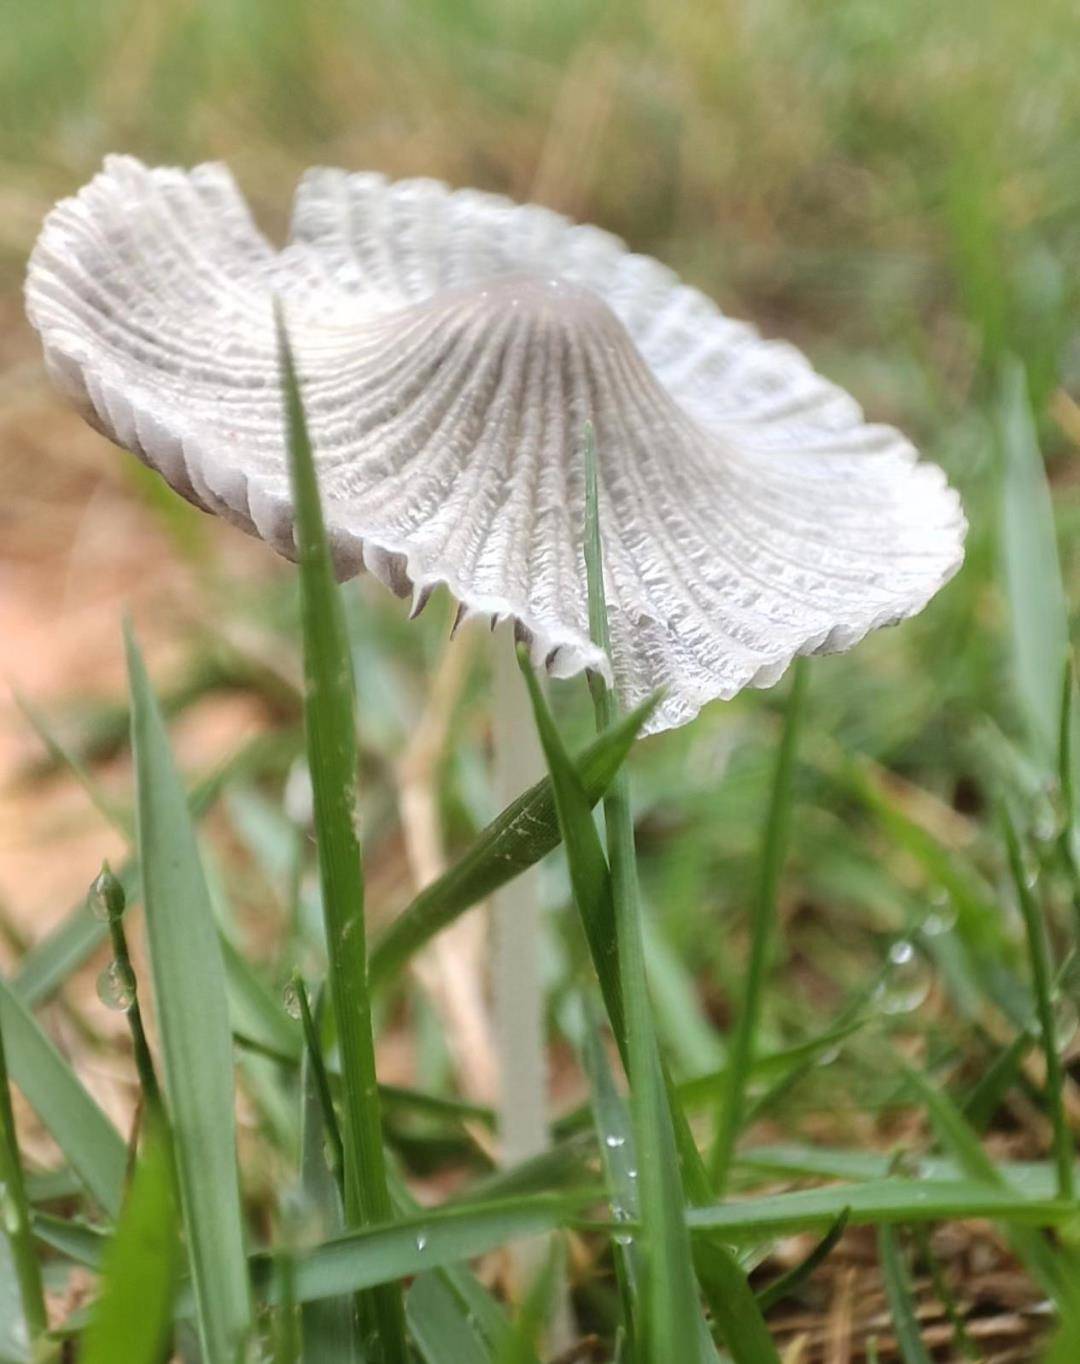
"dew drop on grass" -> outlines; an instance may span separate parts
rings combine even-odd
[[[950,931],[957,923],[957,912],[951,897],[945,887],[937,886],[930,896],[931,908],[921,924],[921,930],[925,936],[932,937],[940,936]]]
[[[114,959],[102,970],[97,979],[97,993],[100,1000],[107,1008],[115,1011],[126,1012],[134,1005],[136,994],[136,985],[133,973],[126,963]]]
[[[610,1149],[620,1149],[625,1143],[625,1137],[617,1134],[608,1134],[605,1138],[605,1145]]]
[[[891,946],[888,956],[889,971],[885,979],[879,986],[875,995],[875,1001],[882,1012],[889,1015],[901,1015],[915,1011],[924,1003],[930,991],[932,980],[932,973],[928,964],[920,955],[909,940],[899,940]]]
[[[289,1017],[295,1020],[301,1020],[302,1014],[299,991],[295,981],[289,980],[285,985],[282,991],[282,1005]]]
[[[21,1225],[19,1210],[11,1191],[6,1183],[0,1182],[0,1225],[9,1236],[14,1236],[19,1230]]]
[[[119,917],[123,912],[125,899],[123,889],[119,881],[106,864],[91,884],[87,897],[87,904],[94,919],[103,923],[108,923],[111,917]]]
[[[426,1232],[421,1231],[417,1233],[415,1240],[416,1248],[418,1252],[423,1252],[428,1244],[428,1237]]]
[[[830,1046],[822,1051],[817,1058],[817,1063],[818,1067],[825,1068],[834,1064],[839,1058],[841,1054],[841,1049],[837,1046]]]
[[[108,902],[103,883],[103,876],[99,874],[92,883],[88,894],[87,901],[89,908],[94,919],[100,922],[108,922],[109,916]]]

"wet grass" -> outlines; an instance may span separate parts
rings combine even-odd
[[[179,1312],[178,1340],[218,1364],[251,1322],[272,1359],[379,1356],[356,1321],[432,1364],[541,1358],[550,1274],[511,1300],[490,1274],[496,1248],[561,1228],[578,1328],[639,1361],[676,1348],[768,1360],[756,1322],[786,1346],[789,1312],[825,1322],[836,1291],[834,1226],[872,1227],[893,1325],[855,1325],[858,1348],[877,1331],[879,1358],[922,1359],[918,1292],[926,1273],[955,1294],[944,1352],[962,1353],[970,1286],[923,1228],[979,1226],[998,1263],[1053,1302],[1053,1321],[1027,1320],[1028,1358],[1051,1330],[1062,1361],[1080,1334],[1073,1267],[1078,913],[1074,683],[1064,677],[1077,588],[1080,221],[1073,170],[1080,119],[1080,58],[1070,6],[834,4],[517,6],[425,0],[410,7],[232,3],[140,7],[104,0],[57,23],[46,7],[23,6],[0,60],[0,161],[12,210],[0,241],[12,288],[37,215],[117,148],[158,160],[228,156],[271,227],[283,220],[282,180],[311,160],[438,176],[543,199],[620,232],[773,333],[790,335],[877,416],[907,429],[961,489],[972,527],[964,571],[921,618],[840,658],[811,661],[795,746],[788,685],[711,709],[687,729],[639,744],[629,758],[640,891],[605,911],[620,850],[588,843],[584,811],[609,789],[629,736],[598,749],[585,684],[555,686],[546,743],[555,781],[520,818],[487,830],[485,670],[474,665],[431,782],[452,868],[388,932],[378,926],[410,896],[368,892],[376,1053],[410,1039],[412,1080],[373,1101],[373,1077],[334,1029],[335,885],[316,880],[318,852],[287,788],[302,744],[301,594],[291,571],[238,594],[197,515],[132,483],[129,495],[198,574],[202,622],[170,673],[152,679],[170,725],[224,690],[260,698],[268,718],[259,740],[183,800],[150,682],[133,660],[138,790],[120,802],[94,785],[103,759],[128,751],[128,701],[117,695],[28,710],[48,749],[39,771],[82,782],[121,831],[139,807],[139,842],[118,872],[136,916],[145,897],[159,1055],[174,1135],[121,1133],[85,1088],[107,1016],[71,988],[103,967],[108,928],[81,903],[0,982],[0,1025],[25,1132],[49,1131],[59,1154],[23,1158],[34,1242],[29,1242],[18,1179],[0,1237],[0,1301],[26,1304],[0,1326],[0,1360],[26,1357],[20,1334],[40,1327],[35,1251],[58,1329],[63,1286],[88,1267],[94,1276],[86,1357],[107,1357],[141,1235],[175,1246],[175,1218],[185,1225],[185,1273],[166,1254],[144,1287],[140,1358],[159,1359],[163,1299]],[[550,1037],[560,1104],[554,1152],[518,1171],[492,1172],[486,1107],[460,1103],[448,1052],[409,962],[420,946],[495,884],[501,867],[547,854],[569,818],[582,836],[548,858]],[[446,636],[439,605],[408,626],[396,604],[366,583],[340,593],[357,716],[360,818],[367,861],[398,860],[395,771]],[[653,1005],[589,943],[589,906],[641,937]],[[324,1141],[350,1161],[381,1132],[386,1172],[365,1160],[367,1205],[325,1165]],[[331,992],[301,1028],[280,995],[296,968]],[[607,1040],[624,1029],[623,1000],[638,1012],[631,1103]],[[238,1176],[229,1116],[235,1086],[246,1112]],[[139,1073],[121,1043],[111,1043],[135,1112]],[[725,1190],[704,1196],[687,1135]],[[84,1042],[56,1050],[57,1004]],[[653,1160],[639,1199],[624,1151]],[[358,849],[338,844],[343,876],[359,875]],[[582,1009],[594,957],[604,991]],[[406,1346],[392,1300],[404,1282]],[[189,838],[185,803],[206,832]]]

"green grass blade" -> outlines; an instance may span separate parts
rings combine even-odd
[[[84,896],[55,927],[23,956],[12,987],[28,1007],[37,1007],[51,997],[67,978],[99,948],[109,935],[106,924],[93,916]],[[269,756],[281,751],[280,736],[260,736],[243,745],[207,777],[195,785],[189,799],[192,816],[197,819],[211,807],[225,784],[233,775],[259,769]],[[139,892],[139,875],[135,860],[125,861],[117,874],[129,904]]]
[[[40,1266],[33,1240],[29,1208],[10,1093],[3,1028],[0,1026],[0,1238],[5,1241],[17,1290],[18,1304],[16,1310],[25,1329],[25,1344],[32,1347],[44,1333],[48,1323]]]
[[[1074,1195],[1073,1163],[1075,1158],[1074,1147],[1065,1111],[1063,1092],[1064,1076],[1057,1040],[1052,999],[1052,972],[1049,947],[1043,915],[1027,876],[1017,832],[1007,812],[1003,812],[1004,830],[1009,863],[1026,932],[1036,1005],[1046,1068],[1045,1095],[1054,1134],[1054,1145],[1060,1196],[1071,1200]]]
[[[878,1231],[879,1255],[892,1322],[901,1356],[905,1364],[932,1364],[923,1341],[904,1259],[895,1230],[889,1226],[881,1226]]]
[[[604,801],[622,1010],[624,1014],[631,1114],[639,1165],[639,1194],[642,1217],[643,1317],[642,1339],[646,1357],[658,1360],[694,1360],[702,1355],[698,1329],[700,1314],[689,1243],[683,1218],[684,1198],[672,1123],[648,994],[641,910],[628,782],[624,770],[615,777]],[[596,458],[591,424],[586,429],[586,566],[588,575],[590,632],[594,641],[610,658],[610,644],[604,591]],[[617,703],[599,676],[591,678],[599,730],[607,730],[617,718]],[[734,1355],[740,1357],[739,1341],[729,1340]]]
[[[526,683],[542,748],[549,769],[559,825],[566,854],[572,888],[613,1031],[623,1053],[627,1045],[619,976],[611,876],[586,793],[566,752],[523,646],[518,651],[519,661]]]
[[[590,1085],[590,1098],[599,1149],[611,1198],[612,1215],[616,1219],[637,1220],[639,1215],[637,1184],[637,1161],[629,1113],[617,1089],[594,1012],[586,999],[585,1024],[581,1050],[583,1067]],[[639,1255],[633,1241],[616,1237],[612,1248],[622,1313],[622,1324],[629,1357],[634,1358],[640,1325],[639,1281],[640,1277]]]
[[[960,1110],[944,1090],[934,1085],[920,1072],[904,1065],[904,1076],[925,1107],[940,1141],[952,1154],[961,1170],[968,1176],[994,1189],[1011,1192],[1017,1185],[990,1157]],[[1063,1310],[1080,1310],[1080,1294],[1075,1285],[1080,1282],[1076,1253],[1063,1247],[1057,1252],[1040,1236],[1024,1227],[1014,1226],[1009,1236],[1017,1253],[1033,1275],[1056,1300]]]
[[[128,813],[119,809],[102,788],[79,757],[67,747],[44,716],[28,698],[16,689],[14,696],[16,703],[57,766],[68,770],[85,792],[91,803],[108,823],[130,844],[133,836],[132,820]]]
[[[1059,844],[1063,863],[1072,876],[1074,917],[1080,923],[1080,855],[1077,848],[1077,785],[1075,764],[1080,753],[1074,741],[1074,730],[1078,723],[1077,686],[1073,660],[1070,653],[1065,665],[1061,697],[1057,771],[1060,795],[1061,825]]]
[[[827,1258],[843,1236],[850,1217],[850,1210],[845,1207],[824,1236],[801,1262],[785,1273],[757,1295],[760,1308],[764,1313],[788,1297],[793,1296]]]
[[[1023,1192],[989,1185],[980,1180],[916,1180],[888,1178],[742,1200],[688,1211],[687,1221],[693,1234],[718,1233],[733,1243],[757,1243],[783,1231],[826,1229],[847,1209],[850,1226],[909,1223],[984,1217],[1022,1226],[1051,1227],[1066,1224],[1075,1212],[1073,1205],[1056,1198],[1033,1197]]]
[[[132,746],[136,773],[138,849],[159,1032],[174,1141],[180,1202],[185,1229],[189,1264],[196,1295],[200,1336],[208,1364],[231,1364],[251,1326],[251,1307],[244,1252],[244,1229],[237,1167],[232,1044],[220,943],[183,785],[175,767],[161,715],[132,632],[126,631],[126,642],[132,706]]]
[[[329,1085],[318,1040],[318,1022],[321,1000],[317,998],[314,1013],[309,1008],[305,991],[300,997],[306,1045],[301,1070],[301,1101],[302,1105],[300,1171],[301,1190],[308,1206],[316,1213],[326,1236],[332,1237],[344,1231],[341,1170],[343,1164],[340,1133],[329,1094]],[[352,1364],[355,1354],[352,1298],[344,1295],[303,1304],[301,1314],[302,1357],[306,1364]]]
[[[558,845],[560,834],[550,778],[544,778],[516,799],[486,827],[459,861],[420,893],[373,946],[369,965],[373,989],[394,980],[404,963],[442,929],[475,904],[530,867]],[[574,760],[577,774],[591,809],[603,795],[659,698],[650,698],[590,745]]]
[[[305,668],[305,720],[329,966],[329,990],[342,1060],[345,1166],[345,1214],[350,1227],[389,1221],[392,1209],[386,1181],[370,1005],[364,919],[364,883],[356,821],[358,762],[352,660],[340,597],[333,574],[310,441],[294,361],[279,308],[277,324],[298,551]],[[360,1310],[368,1318],[386,1364],[408,1364],[401,1289],[385,1283]]]
[[[410,1288],[406,1298],[406,1314],[411,1337],[426,1364],[491,1364],[492,1354],[477,1331],[473,1328],[450,1286],[436,1272],[419,1275]]]
[[[1061,696],[1060,681],[1068,647],[1066,600],[1058,554],[1053,510],[1030,402],[1027,375],[1021,362],[1012,358],[1003,365],[999,389],[998,426],[1001,451],[999,529],[1004,581],[1008,598],[1014,674],[1034,752],[1046,767],[1055,761],[1059,734]]]
[[[743,993],[730,1046],[725,1081],[719,1096],[715,1135],[709,1161],[710,1178],[720,1196],[726,1186],[733,1152],[743,1122],[747,1086],[753,1063],[755,1043],[776,920],[778,887],[787,849],[792,803],[792,781],[796,744],[803,709],[808,669],[804,658],[795,664],[783,733],[777,757],[752,907],[751,950]]]
[[[483,1205],[471,1204],[401,1217],[394,1223],[347,1233],[297,1257],[295,1293],[300,1302],[360,1291],[430,1270],[467,1261],[513,1241],[540,1236],[572,1221],[574,1212],[595,1196],[594,1192],[574,1198],[542,1195]],[[274,1280],[272,1260],[261,1254],[253,1260],[256,1285],[272,1297]]]
[[[160,1364],[172,1329],[174,1297],[181,1260],[178,1211],[175,1194],[172,1153],[167,1131],[160,1122],[150,1124],[114,1238],[106,1251],[101,1293],[82,1341],[79,1359],[84,1364],[113,1364],[122,1358],[126,1364]]]
[[[119,1133],[86,1090],[7,982],[0,979],[0,1028],[3,1032],[10,1076],[57,1143],[76,1174],[98,1204],[111,1216],[119,1214],[127,1160],[125,1145]]]

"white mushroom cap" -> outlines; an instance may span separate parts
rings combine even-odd
[[[313,169],[298,186],[290,243],[279,253],[262,237],[226,168],[149,169],[130,157],[110,157],[98,177],[48,215],[29,265],[26,304],[54,380],[94,426],[152,466],[184,497],[258,535],[287,557],[295,553],[272,298],[282,297],[300,370],[337,571],[342,579],[368,567],[395,591],[421,600],[443,581],[468,612],[514,617],[555,676],[609,667],[589,638],[583,550],[585,421],[594,422],[614,675],[627,704],[663,685],[667,694],[651,725],[656,730],[689,721],[707,700],[775,682],[796,654],[848,649],[871,630],[917,613],[960,565],[965,524],[957,494],[894,428],[865,423],[859,406],[785,343],[765,341],[651,258],[629,252],[617,238],[541,208],[425,180],[391,182],[376,174]]]

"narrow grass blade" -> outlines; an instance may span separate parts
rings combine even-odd
[[[329,1084],[319,1045],[317,1019],[321,1011],[318,998],[313,1016],[305,991],[299,995],[306,1046],[301,1069],[301,1101],[302,1105],[300,1179],[304,1199],[317,1215],[326,1236],[333,1237],[344,1231],[341,1137],[329,1092]],[[352,1364],[355,1349],[352,1299],[348,1295],[305,1303],[301,1309],[302,1356],[306,1364]]]
[[[67,769],[74,777],[103,818],[117,830],[126,841],[130,842],[133,836],[132,820],[128,813],[119,809],[102,788],[79,757],[66,746],[45,717],[29,699],[16,689],[14,696],[16,703],[58,767]]]
[[[904,1259],[895,1230],[889,1226],[881,1226],[878,1231],[878,1248],[893,1327],[904,1364],[932,1364],[923,1341]]]
[[[68,1162],[97,1203],[112,1217],[119,1213],[127,1159],[124,1140],[85,1089],[7,982],[0,979],[0,1028],[3,1032],[10,1076],[62,1150]]]
[[[436,1273],[420,1274],[411,1286],[406,1297],[406,1315],[411,1337],[426,1364],[491,1364],[492,1354],[480,1335],[470,1324],[450,1286]]]
[[[370,970],[373,989],[386,984],[395,978],[405,962],[436,934],[464,912],[534,864],[558,845],[560,835],[550,778],[546,778],[522,794],[491,822],[454,866],[423,890],[377,941],[371,953]],[[659,698],[652,697],[585,748],[574,764],[590,808],[603,796]]]
[[[113,1364],[122,1358],[126,1364],[161,1364],[172,1329],[173,1304],[181,1258],[178,1209],[176,1203],[171,1145],[160,1117],[150,1124],[114,1238],[106,1252],[101,1292],[82,1341],[79,1357],[83,1364]]]
[[[244,1252],[244,1228],[237,1168],[232,1043],[219,938],[184,789],[173,761],[160,711],[131,630],[125,632],[132,705],[132,746],[136,773],[138,849],[158,1023],[174,1140],[179,1192],[202,1345],[209,1364],[230,1364],[250,1329],[251,1308]]]
[[[940,1141],[952,1154],[961,1170],[969,1177],[982,1182],[990,1188],[1009,1193],[1017,1186],[991,1158],[959,1109],[944,1090],[934,1085],[920,1072],[904,1065],[903,1072],[908,1083],[922,1101]],[[1063,1246],[1057,1251],[1039,1235],[1024,1227],[1014,1226],[1010,1232],[1010,1238],[1017,1253],[1032,1274],[1057,1301],[1062,1310],[1080,1311],[1080,1261],[1075,1252]]]
[[[350,1232],[298,1257],[295,1292],[300,1302],[360,1291],[433,1269],[462,1263],[510,1242],[546,1234],[571,1221],[588,1196],[569,1199],[547,1194],[498,1203],[447,1208],[403,1217],[391,1224]],[[263,1255],[254,1257],[255,1284],[272,1298],[274,1281],[272,1261]]]
[[[1075,767],[1077,748],[1073,741],[1078,711],[1076,695],[1077,686],[1073,660],[1070,653],[1064,671],[1061,699],[1058,753],[1058,778],[1062,821],[1059,842],[1063,863],[1072,876],[1074,916],[1080,921],[1080,854],[1077,849],[1077,785]]]
[[[295,365],[279,307],[277,325],[299,563],[305,675],[305,719],[328,955],[330,996],[342,1060],[345,1163],[345,1208],[347,1224],[357,1227],[390,1220],[392,1209],[387,1185],[378,1098],[370,1004],[364,918],[364,883],[356,821],[358,758],[354,711],[355,695],[351,656],[339,592],[334,580],[311,447]],[[408,1364],[401,1289],[386,1283],[360,1308],[377,1338],[386,1364]]]
[[[30,1214],[12,1106],[6,1060],[3,1028],[0,1026],[0,1237],[5,1240],[17,1287],[18,1305],[13,1304],[25,1329],[25,1344],[31,1348],[43,1336],[48,1324],[40,1266],[33,1241]]]
[[[607,863],[585,791],[566,752],[524,648],[519,648],[519,662],[526,682],[540,740],[551,777],[552,788],[574,896],[603,993],[608,1016],[620,1049],[626,1051],[627,1043],[619,977],[612,883]]]
[[[824,1236],[803,1260],[757,1295],[760,1308],[765,1313],[778,1303],[794,1295],[827,1258],[843,1236],[850,1217],[850,1210],[845,1206]]]
[[[612,1216],[637,1221],[639,1214],[637,1186],[638,1170],[630,1117],[616,1084],[601,1037],[595,1013],[586,1000],[584,1036],[582,1042],[582,1062],[590,1087],[590,1098],[600,1153],[611,1198]],[[640,1269],[638,1252],[632,1239],[615,1236],[612,1248],[621,1307],[623,1332],[629,1357],[634,1358],[640,1327]]]
[[[501,1348],[510,1337],[511,1329],[504,1309],[466,1266],[444,1265],[419,1276],[415,1282],[437,1280],[450,1296],[442,1295],[444,1309],[449,1310],[452,1299],[464,1328],[479,1344],[487,1357]],[[401,1180],[393,1180],[391,1190],[399,1217],[412,1218],[422,1214],[420,1206]],[[529,1364],[539,1364],[535,1359]]]
[[[964,1100],[962,1110],[967,1121],[977,1133],[985,1130],[1009,1090],[1019,1077],[1023,1060],[1034,1044],[1034,1038],[1023,1030],[1003,1049],[985,1069]]]
[[[851,1226],[906,1223],[985,1217],[1023,1226],[1050,1227],[1066,1224],[1075,1211],[1072,1204],[1053,1198],[1039,1198],[1006,1188],[993,1187],[980,1180],[913,1180],[887,1177],[883,1179],[760,1197],[689,1210],[686,1217],[692,1233],[719,1233],[734,1243],[756,1243],[780,1232],[829,1227],[846,1209]]]
[[[648,995],[640,898],[628,784],[624,770],[614,778],[604,801],[622,1010],[624,1014],[631,1114],[639,1164],[639,1195],[643,1226],[642,1248],[644,1317],[642,1335],[645,1356],[658,1360],[692,1360],[702,1356],[698,1328],[700,1314],[689,1244],[683,1219],[684,1195],[677,1160],[675,1138]],[[585,432],[586,530],[585,554],[588,583],[590,631],[593,641],[611,657],[604,587],[596,456],[591,424]],[[616,719],[618,705],[601,678],[595,675],[591,680],[599,730],[607,730]],[[733,1353],[740,1358],[739,1341],[729,1340]]]
[[[1044,766],[1051,766],[1056,756],[1060,719],[1060,681],[1068,647],[1066,600],[1058,555],[1053,509],[1032,413],[1026,372],[1020,361],[1011,357],[1002,367],[998,406],[998,426],[1001,454],[999,529],[1004,581],[1009,603],[1009,615],[1017,689],[1034,752]]]
[[[12,984],[15,991],[28,1007],[33,1008],[47,1001],[72,973],[100,947],[107,937],[107,926],[95,917],[83,897],[69,912],[54,930],[47,934],[24,955]],[[281,736],[259,736],[242,746],[192,790],[189,800],[192,816],[197,819],[211,807],[225,784],[236,774],[248,774],[260,770],[281,748]],[[138,867],[133,859],[124,863],[116,873],[129,902],[140,892]]]
[[[1009,863],[1026,932],[1037,1012],[1046,1067],[1045,1097],[1053,1129],[1060,1195],[1070,1200],[1074,1195],[1073,1163],[1075,1157],[1074,1146],[1065,1111],[1063,1094],[1064,1074],[1058,1046],[1051,993],[1052,975],[1049,946],[1042,914],[1026,872],[1018,836],[1008,812],[1003,811],[1004,831]]]
[[[719,1097],[715,1134],[709,1162],[710,1176],[718,1194],[723,1194],[744,1113],[747,1084],[751,1073],[755,1043],[776,918],[778,887],[787,849],[792,803],[792,780],[796,745],[806,691],[807,663],[801,658],[795,665],[782,738],[777,757],[751,913],[751,949],[743,993],[730,1046],[725,1081]]]

